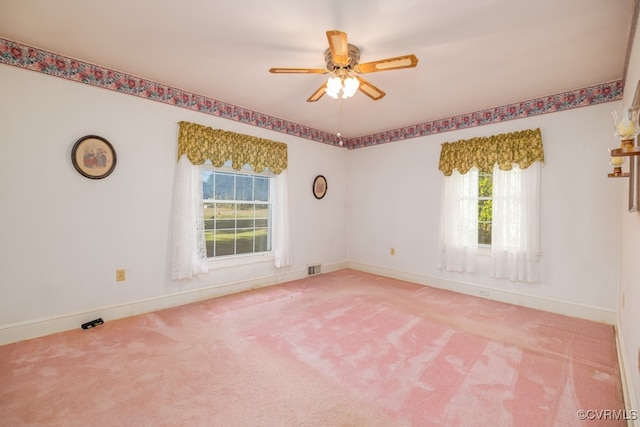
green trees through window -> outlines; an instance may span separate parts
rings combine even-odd
[[[478,185],[478,243],[481,245],[491,245],[492,223],[492,213],[493,177],[492,173],[481,173],[479,174]]]

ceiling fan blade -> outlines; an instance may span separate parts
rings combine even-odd
[[[356,77],[360,83],[358,89],[360,91],[375,101],[379,100],[387,94],[381,90],[367,81],[360,77]]]
[[[349,63],[348,49],[347,34],[343,32],[336,30],[331,30],[326,32],[332,57],[334,63],[340,66],[348,65]]]
[[[329,72],[327,69],[323,69],[301,68],[271,68],[268,72],[275,73],[288,73],[311,74],[325,74]]]
[[[356,71],[363,74],[374,72],[416,67],[418,62],[418,58],[412,54],[410,55],[406,55],[360,64],[356,67]]]
[[[315,91],[307,100],[307,102],[314,102],[318,101],[325,93],[327,84],[326,82]]]

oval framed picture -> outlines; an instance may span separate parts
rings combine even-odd
[[[325,196],[328,186],[327,187],[327,182],[325,177],[321,175],[319,175],[314,179],[313,186],[313,193],[316,199],[321,199]]]
[[[101,179],[110,175],[115,168],[117,159],[116,153],[112,145],[104,138],[94,135],[88,135],[79,139],[74,145],[71,154],[71,158],[74,168],[82,175],[91,179]]]

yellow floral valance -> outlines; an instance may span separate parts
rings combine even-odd
[[[461,174],[465,174],[474,166],[482,172],[491,172],[496,163],[501,170],[511,170],[513,164],[517,164],[523,170],[536,161],[544,162],[544,152],[540,129],[537,129],[496,135],[488,137],[480,137],[452,142],[443,143],[440,156],[439,168],[445,176],[450,176],[455,168]]]
[[[227,160],[231,160],[233,169],[239,170],[247,163],[255,172],[260,173],[267,168],[276,174],[280,174],[287,166],[287,145],[283,143],[209,127],[180,120],[179,125],[178,152],[178,159],[185,153],[192,164],[197,165],[203,164],[208,158],[215,167],[221,167]]]

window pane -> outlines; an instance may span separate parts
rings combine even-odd
[[[264,228],[260,228],[255,230],[255,251],[258,252],[271,251],[268,229]]]
[[[254,252],[253,248],[254,236],[255,232],[252,228],[247,230],[238,230],[236,236],[236,254],[252,253]]]
[[[219,256],[232,255],[235,253],[235,230],[217,230],[215,233],[215,256]]]
[[[205,170],[202,172],[203,194],[203,199],[209,199],[213,198],[214,182],[214,173],[211,171]]]
[[[216,210],[215,229],[235,229],[235,220],[236,216],[235,211],[235,204],[229,203],[217,203],[216,206]]]
[[[263,204],[256,204],[255,207],[255,217],[258,219],[265,219],[269,218],[269,205]]]
[[[206,249],[207,257],[214,257],[215,242],[214,241],[214,231],[210,230],[205,230],[205,235]]]
[[[250,224],[249,227],[253,227],[254,211],[254,204],[238,204],[237,211],[237,217],[240,222],[241,219],[243,224],[247,224],[246,220],[250,220]],[[237,225],[237,227],[242,227],[244,228],[248,226],[244,225]]]
[[[205,229],[213,229],[214,227],[215,211],[215,204],[211,203],[204,203],[204,223]]]
[[[478,205],[479,212],[478,217],[479,222],[478,226],[479,238],[478,243],[490,245],[491,243],[491,233],[492,211],[492,200],[479,200]]]
[[[479,221],[484,221],[491,222],[492,218],[492,200],[480,200],[479,199],[478,204]]]
[[[234,176],[229,174],[223,173],[215,173],[215,198],[218,200],[233,200],[234,194]]]
[[[492,227],[491,223],[479,223],[478,234],[478,242],[479,244],[490,245],[491,243],[491,231]]]
[[[487,175],[479,174],[479,197],[492,197],[492,175]]]
[[[259,201],[269,201],[269,178],[263,177],[255,177],[254,184],[254,200]]]
[[[236,176],[236,200],[247,201],[251,201],[253,197],[253,177],[249,176]]]

